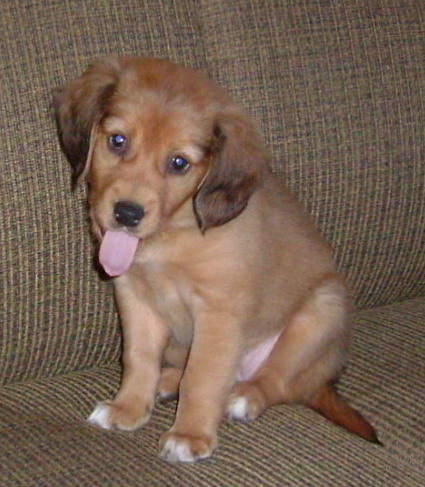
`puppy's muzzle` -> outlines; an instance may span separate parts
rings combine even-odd
[[[114,207],[114,218],[118,224],[127,227],[135,227],[138,225],[145,215],[145,211],[144,207],[136,203],[129,201],[118,201]]]

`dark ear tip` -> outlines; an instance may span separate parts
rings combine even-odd
[[[87,163],[82,164],[78,162],[77,164],[73,164],[71,161],[72,172],[71,181],[71,187],[72,191],[75,191],[78,187],[82,179],[85,172],[86,165]]]
[[[72,192],[74,192],[76,191],[78,187],[79,179],[76,175],[73,174],[71,178],[71,188]]]

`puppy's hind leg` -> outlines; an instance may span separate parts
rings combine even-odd
[[[179,394],[179,389],[181,380],[183,376],[183,369],[175,367],[164,367],[161,371],[161,375],[159,381],[157,394],[158,398],[161,402],[177,399]]]
[[[164,401],[178,399],[180,384],[188,358],[189,349],[177,343],[174,339],[170,339],[167,347],[164,353],[164,359],[166,364],[161,370],[161,374],[158,386],[157,396],[160,401]]]
[[[323,281],[311,293],[285,326],[283,331],[269,357],[264,364],[249,381],[236,384],[231,395],[227,412],[231,418],[253,420],[269,407],[281,403],[308,402],[320,387],[338,376],[345,360],[345,352],[347,337],[349,303],[345,287],[336,276]]]
[[[236,384],[231,394],[226,414],[232,419],[252,420],[259,416],[266,408],[281,403],[300,403],[305,404],[340,426],[372,442],[379,443],[373,427],[338,395],[332,384],[339,375],[346,359],[346,349],[348,340],[350,304],[344,285],[336,278],[328,278],[319,285],[295,314],[276,344],[269,358],[251,380]]]

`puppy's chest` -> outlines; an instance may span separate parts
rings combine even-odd
[[[187,274],[182,270],[169,264],[154,264],[144,266],[142,271],[144,276],[153,292],[153,296],[155,300],[156,307],[169,327],[176,340],[183,345],[190,345],[193,337],[193,302],[196,295],[193,284]]]

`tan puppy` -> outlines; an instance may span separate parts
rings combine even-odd
[[[297,202],[275,179],[268,168],[268,158],[252,121],[220,87],[199,72],[161,59],[107,58],[56,92],[55,101],[61,144],[74,169],[74,183],[87,174],[90,190],[90,210],[94,232],[101,242],[100,262],[112,277],[124,335],[123,374],[121,388],[114,399],[98,405],[88,420],[101,427],[133,430],[148,422],[156,397],[180,397],[174,426],[160,440],[160,455],[169,461],[193,461],[210,456],[217,443],[217,430],[223,415],[240,420],[253,420],[268,407],[281,403],[304,403],[340,425],[372,441],[377,441],[373,428],[338,396],[332,386],[345,363],[350,323],[350,298],[325,243]]]

